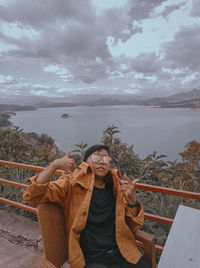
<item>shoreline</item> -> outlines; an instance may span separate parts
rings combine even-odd
[[[14,126],[12,123],[11,125],[1,126],[0,127],[0,131],[5,131],[13,128]]]

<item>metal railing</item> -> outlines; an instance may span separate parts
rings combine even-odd
[[[197,200],[200,200],[200,193],[173,189],[164,187],[156,186],[140,183],[136,183],[135,188],[147,191],[156,192],[164,194],[167,194],[180,197],[189,198]],[[45,169],[45,168],[37,166],[30,165],[19,163],[1,160],[0,159],[0,164],[6,166],[16,167],[35,171],[41,171]],[[37,213],[37,209],[33,207],[13,201],[6,198],[4,198],[0,197],[0,202],[25,210],[35,213]],[[145,220],[149,220],[169,225],[172,225],[173,221],[173,219],[152,214],[148,213],[144,213]],[[0,178],[0,183],[20,188],[25,189],[29,186],[28,185]],[[163,249],[163,247],[159,245],[155,245],[155,251],[161,253]],[[64,172],[58,170],[56,174],[60,175]]]

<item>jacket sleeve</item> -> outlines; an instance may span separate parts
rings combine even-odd
[[[56,181],[51,181],[47,183],[43,184],[40,184],[35,182],[38,176],[39,175],[37,175],[28,179],[29,187],[24,191],[23,196],[24,201],[25,201],[31,205],[36,206],[43,203],[48,202],[54,202],[59,204],[62,205],[64,199],[66,198],[69,187],[70,181],[69,183],[70,177],[69,175],[63,175],[59,177]]]
[[[142,202],[137,202],[139,203],[138,208],[129,208],[126,203],[125,206],[125,212],[126,222],[129,227],[132,231],[133,232],[135,232],[143,225],[144,221],[144,212],[143,207],[141,203]]]

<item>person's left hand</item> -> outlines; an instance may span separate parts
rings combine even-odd
[[[140,179],[134,179],[133,181],[125,175],[124,178],[127,182],[128,183],[123,183],[121,186],[121,190],[123,191],[127,201],[128,201],[132,204],[135,204],[136,202],[135,185],[139,180]]]

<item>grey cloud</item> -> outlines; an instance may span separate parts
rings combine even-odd
[[[181,69],[182,68],[192,69],[194,71],[200,71],[200,55],[199,51],[200,45],[200,27],[197,25],[193,25],[195,26],[185,28],[187,27],[182,28],[182,30],[175,35],[174,41],[171,42],[163,45],[163,49],[165,54],[163,62],[168,66],[168,67]]]
[[[12,22],[16,22],[20,28],[30,27],[38,31],[39,35],[38,39],[23,38],[19,39],[12,37],[2,36],[5,42],[16,45],[17,49],[10,49],[4,56],[15,58],[39,58],[50,64],[60,64],[66,67],[71,73],[73,77],[86,83],[91,83],[99,79],[108,77],[111,69],[115,69],[114,61],[106,43],[109,36],[113,37],[116,43],[119,40],[126,41],[134,34],[142,31],[142,27],[133,23],[135,19],[141,19],[148,15],[151,10],[161,2],[159,1],[154,1],[150,3],[145,0],[141,1],[137,1],[135,7],[131,1],[123,8],[112,8],[97,15],[89,0],[84,0],[84,6],[82,0],[70,1],[60,0],[56,2],[53,0],[46,0],[42,1],[36,0],[32,2],[24,0],[12,1],[9,7],[1,7],[0,12],[1,21]],[[145,6],[145,11],[138,16],[138,8],[141,12]],[[101,59],[97,62],[97,58]]]
[[[110,78],[113,79],[122,78],[123,76],[123,80],[126,79],[135,79],[135,74],[139,74],[144,76],[144,78],[138,78],[141,84],[144,81],[146,81],[145,77],[153,77],[159,76],[162,71],[162,61],[160,58],[160,56],[153,52],[149,53],[141,54],[134,58],[126,57],[122,55],[116,59],[115,60],[115,64],[110,74]]]
[[[106,42],[107,36],[112,36],[117,39],[120,39],[124,42],[134,34],[134,33],[141,32],[141,26],[133,26],[133,21],[130,10],[131,5],[123,9],[111,9],[102,14],[97,16],[89,0],[84,0],[84,6],[82,0],[70,1],[60,0],[56,2],[53,0],[36,1],[32,2],[24,0],[19,0],[12,3],[8,7],[2,6],[0,10],[0,17],[2,21],[11,22],[17,22],[18,26],[22,28],[31,27],[39,32],[41,37],[38,41],[28,40],[15,40],[15,38],[9,40],[11,44],[15,44],[22,50],[26,50],[35,57],[47,57],[54,58],[56,54],[58,59],[68,55],[76,57],[81,56],[85,58],[97,57],[104,58],[110,57]],[[20,52],[13,51],[12,55],[13,57],[15,52],[20,56]],[[28,54],[22,51],[21,56]],[[144,1],[145,7],[146,5],[146,1]]]
[[[83,6],[83,2],[79,0],[75,1],[59,1],[58,3],[54,1],[34,1],[34,6],[30,3],[23,0],[17,2],[7,8],[5,6],[0,12],[1,17],[4,21],[13,22],[17,21],[20,26],[24,24],[39,30],[40,36],[38,39],[34,40],[26,38],[21,39],[13,38],[4,35],[2,38],[5,42],[16,45],[18,49],[11,49],[4,55],[13,58],[15,57],[36,58],[44,59],[47,63],[65,65],[75,78],[87,83],[91,83],[103,75],[106,77],[106,70],[105,65],[109,65],[112,60],[112,57],[109,51],[106,43],[107,37],[102,27],[101,23],[97,22],[97,18],[89,1],[84,1],[84,9]],[[96,64],[96,58],[101,60]]]
[[[170,14],[174,11],[179,9],[187,3],[185,1],[178,4],[175,4],[167,6],[166,6],[164,10],[161,14],[166,18],[167,18],[169,14]]]
[[[38,85],[34,86],[22,80],[13,78],[11,82],[9,83],[0,83],[0,95],[2,91],[5,96],[5,94],[9,95],[12,93],[13,96],[18,96],[20,95],[24,97],[26,96],[30,96],[30,91],[31,93],[31,95],[37,95],[38,90],[39,91],[43,91],[47,93],[48,93],[49,97],[51,95],[53,95],[57,88],[55,87],[46,86]]]
[[[122,8],[114,8],[107,10],[102,14],[101,22],[104,26],[105,31],[106,31],[108,36],[111,35],[114,39],[114,46],[120,40],[123,42],[125,42],[136,33],[142,33],[142,27],[139,23],[144,19],[149,18],[150,15],[156,7],[162,4],[165,0],[134,0],[136,1],[129,0],[126,5]],[[137,21],[137,24],[133,23]]]
[[[157,57],[156,53],[152,52],[152,53],[145,54],[141,54],[135,58],[132,59],[131,64],[131,69],[135,71],[135,72],[147,74],[151,74],[155,73],[161,69],[161,63],[158,56]]]
[[[198,0],[194,0],[191,2],[193,2],[191,11],[190,15],[194,17],[199,17],[200,15],[200,1]]]
[[[199,71],[200,63],[199,53],[200,41],[200,33],[199,26],[195,25],[191,28],[183,28],[175,37],[174,41],[166,44],[162,47],[163,59],[156,53],[142,54],[134,58],[128,58],[124,56],[118,57],[112,56],[107,45],[107,37],[113,38],[113,46],[119,41],[125,42],[135,34],[142,31],[141,23],[143,19],[151,17],[156,7],[157,7],[167,0],[129,0],[123,8],[111,8],[96,15],[94,8],[89,0],[61,0],[57,1],[53,0],[36,0],[32,2],[25,0],[16,0],[8,7],[0,7],[0,22],[16,22],[21,29],[32,28],[38,32],[38,38],[32,39],[28,37],[17,38],[13,37],[9,37],[0,32],[0,40],[5,43],[14,45],[17,49],[10,49],[0,55],[1,62],[37,62],[38,69],[42,66],[57,65],[69,71],[70,82],[91,84],[101,80],[102,92],[104,91],[110,81],[115,81],[117,87],[121,82],[121,89],[125,84],[125,80],[136,83],[134,87],[144,91],[158,92],[163,88],[169,90],[182,87],[181,83],[185,75],[173,72],[173,69],[187,69],[187,73],[192,74],[193,71]],[[7,85],[9,91],[16,89],[17,95],[20,92],[26,95],[30,93],[35,94],[39,91],[43,91],[47,90],[51,96],[57,91],[61,94],[66,94],[55,87],[49,87],[45,88],[39,86],[33,87],[29,84],[17,82],[11,86]],[[178,5],[167,6],[162,14],[166,16],[181,6],[183,2]],[[193,0],[193,9],[192,14],[195,15],[194,9],[198,9],[199,3]],[[63,81],[67,80],[67,74],[60,74],[55,72]],[[42,75],[37,72],[41,77],[41,82],[47,77],[45,71]],[[195,81],[191,80],[187,85],[195,85]],[[164,67],[169,69],[169,72],[163,70]],[[143,74],[138,79],[136,74]],[[25,71],[21,65],[21,72]],[[99,88],[95,89],[99,92]]]
[[[44,27],[48,27],[48,25],[58,23],[67,20],[75,19],[81,21],[85,23],[91,23],[94,18],[94,11],[89,0],[84,0],[84,6],[82,0],[78,0],[68,1],[62,0],[56,1],[52,0],[34,1],[18,0],[14,2],[11,2],[9,6],[1,6],[0,13],[0,19],[9,22],[16,22],[23,27],[30,26],[39,30]],[[57,18],[57,20],[54,19]]]
[[[130,14],[133,19],[138,21],[147,18],[149,18],[151,14],[154,10],[154,9],[159,6],[164,2],[168,0],[150,0],[152,1],[146,0],[129,0],[128,3],[128,4],[130,7]]]
[[[102,79],[107,78],[109,73],[112,68],[113,65],[112,60],[106,60],[108,61],[100,62],[96,61],[78,62],[76,66],[70,67],[74,75],[77,71],[76,78],[86,83],[92,83],[98,80]]]
[[[135,25],[132,16],[130,16],[130,7],[128,7],[122,8],[115,8],[107,10],[101,15],[99,23],[103,24],[103,28],[107,36],[111,36],[115,39],[113,45],[116,45],[119,40],[123,41],[121,42],[126,42],[133,35],[137,33],[141,33],[142,31],[142,27],[138,25]]]

